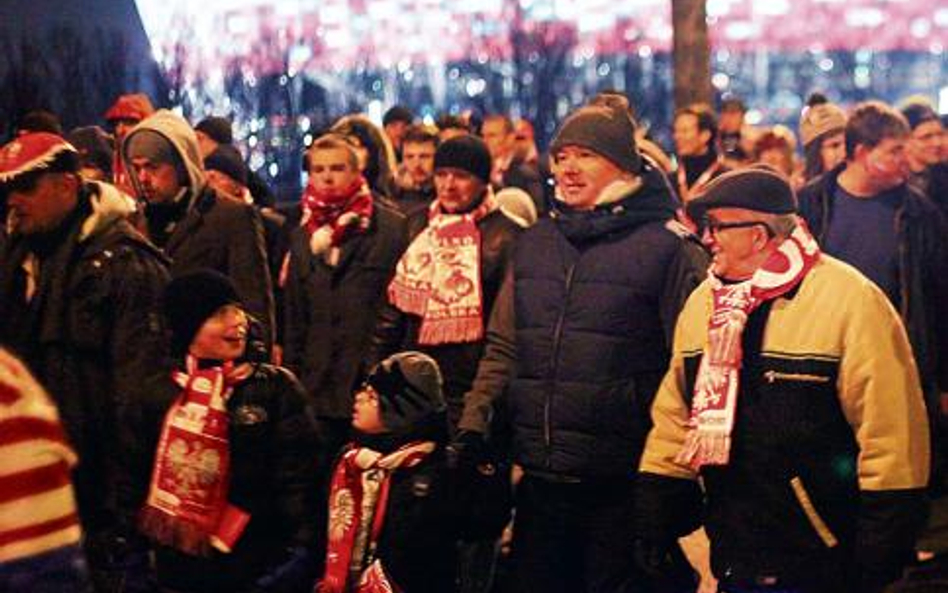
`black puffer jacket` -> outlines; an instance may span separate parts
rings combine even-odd
[[[423,346],[418,344],[418,336],[422,320],[420,316],[404,313],[386,301],[381,310],[367,358],[367,369],[389,355],[402,350],[419,350],[428,354],[438,362],[444,382],[444,392],[448,405],[448,416],[451,427],[456,426],[463,409],[463,396],[470,388],[484,349],[484,341],[470,343]],[[497,209],[476,223],[481,234],[481,256],[480,265],[483,303],[482,308],[485,329],[497,294],[506,272],[515,241],[521,230],[519,226]],[[414,215],[409,222],[410,237],[414,238],[426,227],[428,214],[425,209]]]
[[[316,430],[302,387],[294,376],[282,368],[260,363],[249,378],[237,386],[227,402],[231,459],[231,475],[227,501],[250,514],[250,522],[231,554],[217,554],[209,558],[194,558],[163,547],[158,550],[158,575],[163,585],[182,591],[241,591],[249,589],[255,581],[286,561],[289,549],[313,546],[318,534],[316,456]]]
[[[509,379],[508,405],[514,432],[514,458],[527,472],[555,479],[633,476],[647,431],[650,405],[668,363],[675,321],[682,304],[707,271],[707,256],[701,246],[672,220],[675,204],[663,174],[649,170],[641,187],[626,197],[583,213],[562,208],[524,233],[515,246],[511,281],[501,289],[489,330],[487,351],[467,400],[461,428],[483,432],[493,399],[503,393]]]
[[[371,224],[365,233],[352,236],[342,246],[338,266],[332,267],[311,253],[308,234],[301,226],[293,230],[291,235],[289,271],[284,294],[284,348],[285,364],[298,375],[311,399],[317,417],[341,419],[349,418],[352,410],[352,391],[362,371],[363,359],[373,331],[376,313],[385,297],[385,291],[396,264],[407,244],[406,223],[404,216],[376,200]]]

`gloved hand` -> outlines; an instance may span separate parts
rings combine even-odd
[[[304,547],[289,548],[285,561],[273,568],[255,582],[254,591],[273,593],[283,592],[287,593],[304,590],[311,590],[315,579],[313,555],[310,550]]]
[[[478,432],[461,430],[446,449],[448,467],[452,469],[473,468],[488,464],[492,464],[493,460],[489,447],[483,434]]]

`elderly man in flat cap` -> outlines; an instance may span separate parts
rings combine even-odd
[[[665,547],[703,521],[711,541],[712,569],[726,592],[792,591],[796,593],[876,592],[898,577],[911,552],[925,509],[925,490],[929,469],[929,435],[919,378],[904,326],[883,292],[857,270],[825,254],[797,217],[796,198],[785,177],[763,167],[727,172],[712,183],[704,195],[688,204],[689,216],[705,222],[704,241],[714,255],[708,278],[688,299],[676,326],[672,363],[652,407],[653,424],[640,465],[637,518],[640,528],[637,558],[648,570],[661,570]]]

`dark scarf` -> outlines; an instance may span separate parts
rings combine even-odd
[[[167,202],[148,202],[145,206],[145,214],[149,239],[158,246],[163,248],[168,242],[176,226],[187,214],[191,201],[186,195],[179,200]]]
[[[631,194],[617,201],[599,205],[590,210],[575,210],[558,200],[553,200],[553,207],[550,215],[559,229],[572,244],[580,244],[596,240],[607,235],[629,231],[646,223],[673,219],[677,206],[672,196],[671,190],[663,174],[653,170],[646,170],[641,178],[643,185]]]

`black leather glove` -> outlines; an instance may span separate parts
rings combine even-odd
[[[483,434],[471,431],[460,431],[446,449],[448,467],[452,469],[471,468],[477,468],[487,465],[493,465],[493,459],[489,447]]]

